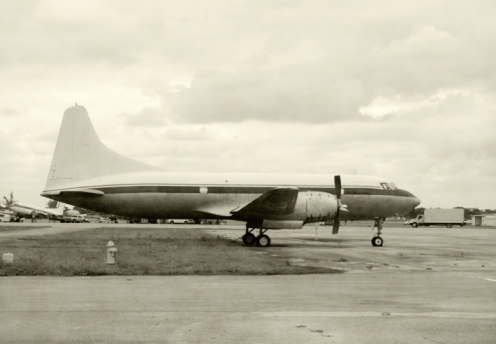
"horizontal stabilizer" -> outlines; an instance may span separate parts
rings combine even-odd
[[[46,197],[58,195],[75,196],[102,196],[105,194],[103,191],[91,189],[74,189],[70,190],[58,191],[48,192],[44,191],[41,195]]]
[[[103,191],[90,189],[76,189],[72,190],[65,190],[60,193],[63,195],[72,195],[91,196],[103,196],[105,193]]]

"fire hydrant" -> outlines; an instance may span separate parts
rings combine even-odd
[[[113,241],[109,241],[106,246],[107,248],[107,260],[106,264],[116,264],[116,254],[118,251],[118,250],[115,246]]]

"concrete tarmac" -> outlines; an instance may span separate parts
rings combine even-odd
[[[267,254],[276,259],[285,259],[291,264],[305,264],[337,267],[346,271],[342,274],[289,276],[130,276],[58,278],[46,277],[0,277],[0,343],[291,343],[494,343],[496,336],[496,270],[495,229],[473,228],[386,228],[384,232],[385,247],[372,247],[370,228],[346,226],[337,237],[330,235],[330,229],[319,228],[316,241],[314,227],[306,227],[300,231],[269,231],[273,244],[270,248],[255,248],[256,254]],[[213,234],[235,239],[242,234],[242,227],[209,227]]]

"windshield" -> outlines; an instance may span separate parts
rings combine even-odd
[[[396,190],[397,188],[394,183],[390,182],[384,182],[380,183],[383,189],[386,190]]]

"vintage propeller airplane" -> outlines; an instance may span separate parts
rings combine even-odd
[[[356,175],[230,173],[186,173],[170,172],[125,157],[111,150],[99,140],[85,107],[76,105],[65,111],[46,185],[41,195],[62,202],[97,211],[130,217],[153,218],[213,218],[237,220],[247,222],[243,242],[248,245],[255,244],[262,247],[270,246],[270,238],[265,234],[268,229],[298,229],[307,223],[333,220],[333,235],[338,233],[340,220],[369,217],[376,219],[377,232],[372,239],[373,246],[382,246],[381,225],[384,218],[409,212],[419,204],[420,200],[408,191],[399,189],[385,178]],[[258,236],[251,233],[258,228]]]

